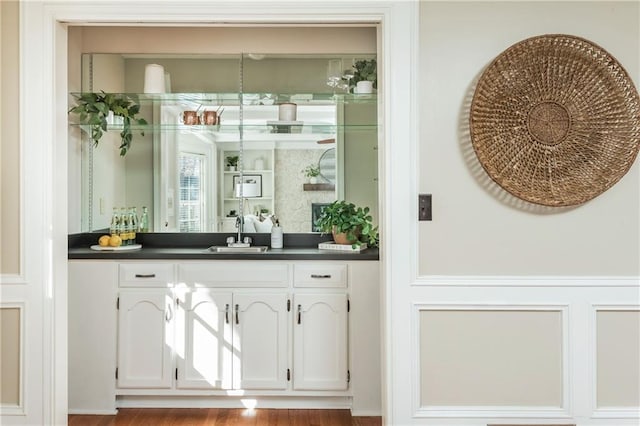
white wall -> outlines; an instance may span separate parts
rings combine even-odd
[[[516,42],[535,35],[559,33],[575,35],[596,43],[612,54],[626,69],[637,86],[640,81],[640,23],[638,2],[422,2],[420,44],[421,126],[420,149],[420,192],[433,194],[433,220],[420,225],[420,275],[637,275],[640,271],[640,174],[637,162],[626,176],[612,188],[590,202],[572,209],[542,208],[516,199],[492,182],[479,165],[470,144],[468,120],[470,101],[476,81],[485,67],[504,50]]]
[[[410,334],[393,342],[397,352],[412,351],[410,358],[398,355],[392,364],[397,383],[412,382],[412,389],[395,400],[401,424],[458,425],[525,424],[635,425],[640,417],[640,358],[637,334],[640,308],[640,248],[640,168],[637,161],[628,174],[612,188],[584,205],[567,209],[554,209],[528,204],[512,196],[493,183],[480,166],[470,145],[469,110],[475,84],[485,67],[506,48],[531,36],[558,33],[580,36],[605,48],[624,66],[637,86],[640,81],[640,2],[551,2],[421,1],[419,57],[419,107],[420,133],[417,183],[419,193],[433,193],[433,222],[420,222],[415,243],[418,248],[415,280],[405,288],[395,285],[396,310],[391,316],[399,330],[410,329]],[[402,313],[401,306],[410,306],[410,320]],[[413,359],[410,369],[403,365]]]
[[[20,153],[19,132],[20,120],[19,95],[19,76],[20,78],[18,31],[19,3],[15,1],[1,1],[0,6],[0,184],[0,274],[2,278],[0,285],[4,294],[1,300],[0,321],[0,406],[19,406],[24,403],[21,392],[21,363],[25,359],[20,352],[20,340],[24,338],[21,311],[18,307],[4,305],[13,295],[10,284],[24,272],[21,267],[22,242],[20,228],[21,224],[20,173],[19,157]]]
[[[18,1],[1,1],[0,6],[0,59],[0,173],[1,193],[0,202],[0,239],[1,243],[0,264],[0,272],[4,274],[20,274],[20,200],[19,161],[19,137],[20,109],[16,101],[20,96],[19,85],[19,45],[16,41],[19,36],[19,26],[18,22],[19,6]]]

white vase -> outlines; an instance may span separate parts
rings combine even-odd
[[[297,115],[297,104],[288,102],[286,103],[279,104],[279,112],[278,121],[296,121]]]
[[[318,178],[315,176],[311,176],[313,177],[309,177],[309,183],[312,184],[317,184],[318,182]]]
[[[363,80],[362,81],[358,81],[356,84],[355,93],[358,94],[371,94],[373,91],[373,81]]]
[[[165,73],[163,65],[153,64],[148,64],[145,66],[144,93],[165,93],[166,89],[165,78]]]

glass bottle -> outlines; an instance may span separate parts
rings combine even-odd
[[[142,215],[140,219],[139,228],[140,232],[149,232],[149,222],[148,211],[146,206],[142,206]]]
[[[136,207],[130,207],[129,210],[129,244],[133,245],[137,243],[136,240],[136,235],[138,228],[138,220],[137,216]]]
[[[116,207],[113,207],[113,209],[110,226],[110,235],[118,235],[119,233],[119,216],[118,211]]]
[[[124,207],[120,208],[120,223],[119,232],[122,242],[122,246],[129,245],[129,220],[128,216]]]
[[[278,218],[274,215],[272,217],[273,225],[271,229],[271,247],[275,249],[276,248],[280,249],[283,248],[283,228],[280,226]]]

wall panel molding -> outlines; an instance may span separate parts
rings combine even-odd
[[[636,407],[630,406],[598,406],[598,361],[597,357],[598,347],[598,313],[605,312],[635,312],[640,313],[640,304],[592,304],[591,309],[590,328],[590,357],[589,359],[591,375],[591,401],[592,413],[591,417],[594,419],[616,419],[633,418],[640,419],[640,406]]]
[[[0,412],[2,416],[26,416],[25,399],[25,382],[24,378],[25,358],[25,301],[14,302],[4,301],[0,303],[0,311],[7,309],[17,309],[19,313],[18,316],[18,357],[19,367],[17,387],[18,385],[18,404],[8,404],[4,403],[0,404]],[[7,349],[2,347],[3,352],[2,357],[5,357],[4,351]]]
[[[15,285],[22,285],[27,284],[26,277],[22,274],[0,274],[0,285],[4,286]]]
[[[640,417],[640,407],[596,406],[596,313],[604,311],[635,311],[640,309],[640,285],[637,277],[515,277],[482,277],[438,277],[427,282],[435,285],[413,285],[410,292],[411,302],[407,306],[411,320],[408,332],[411,344],[409,368],[411,372],[411,411],[413,420],[411,424],[473,426],[495,423],[577,423],[581,425],[608,426],[637,425]],[[441,406],[421,406],[420,384],[420,314],[423,310],[444,309],[487,310],[504,309],[529,310],[537,308],[563,311],[563,403],[562,407],[524,406],[453,405]]]
[[[640,277],[630,276],[418,276],[410,285],[415,286],[464,287],[465,286],[478,287],[585,287],[640,287]]]
[[[413,377],[412,390],[413,413],[414,417],[437,418],[514,418],[571,419],[570,412],[571,398],[570,394],[571,382],[569,363],[570,346],[569,315],[569,305],[561,303],[555,304],[501,303],[413,303],[412,308],[412,333],[413,337],[412,364],[412,370],[418,373]],[[421,313],[437,311],[466,312],[470,313],[495,311],[502,312],[556,312],[560,314],[562,331],[561,340],[561,370],[562,403],[558,406],[520,406],[510,405],[498,406],[476,405],[472,406],[450,405],[445,406],[429,405],[422,405],[422,391],[421,387],[422,375],[420,345],[421,347]]]

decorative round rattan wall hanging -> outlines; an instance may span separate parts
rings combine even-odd
[[[529,202],[554,207],[578,205],[598,196],[619,181],[633,164],[640,147],[640,97],[629,76],[616,59],[602,48],[584,39],[567,35],[544,35],[524,40],[512,46],[496,57],[480,77],[473,98],[470,114],[470,129],[472,145],[483,168],[496,183],[513,195]]]

